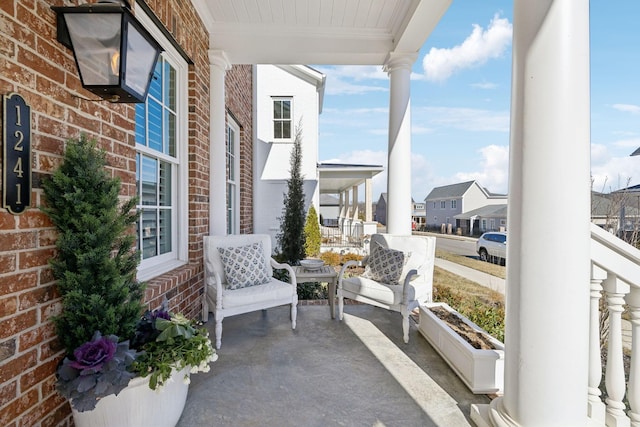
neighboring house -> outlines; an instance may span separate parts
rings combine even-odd
[[[453,216],[456,222],[456,227],[460,229],[461,234],[466,235],[475,235],[480,234],[486,231],[507,231],[507,204],[498,204],[496,205],[488,205]]]
[[[381,193],[381,194],[376,205],[376,213],[375,217],[377,222],[383,225],[386,225],[387,211],[387,193]]]
[[[425,222],[426,208],[424,202],[415,202],[412,198],[412,228],[415,230],[422,230],[425,226]]]
[[[505,204],[507,201],[507,195],[494,194],[490,192],[474,180],[466,182],[458,183],[434,188],[425,199],[425,208],[426,224],[427,228],[438,229],[443,225],[458,228],[462,228],[463,223],[453,218],[457,215],[488,205]]]
[[[312,204],[318,209],[320,205],[318,164],[319,115],[322,110],[325,76],[321,73],[305,65],[257,65],[255,69],[254,86],[257,122],[256,123],[254,189],[254,232],[271,235],[273,247],[277,248],[276,236],[280,230],[280,218],[283,214],[283,198],[287,191],[287,181],[290,177],[290,166],[291,152],[297,131],[301,131],[302,145],[302,156],[301,173],[304,179],[303,190],[305,194],[305,211]]]
[[[628,241],[629,239],[637,240],[640,235],[640,185],[636,185],[608,193],[591,192],[591,221],[606,230]]]
[[[340,213],[340,203],[339,198],[329,194],[320,194],[320,219],[321,225],[328,226],[338,226],[338,221]]]

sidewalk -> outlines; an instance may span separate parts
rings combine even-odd
[[[501,278],[458,264],[450,261],[439,258],[435,258],[435,265],[452,273],[477,283],[483,286],[491,289],[504,295],[505,291],[505,280]]]

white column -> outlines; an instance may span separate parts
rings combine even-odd
[[[390,53],[386,61],[384,67],[390,78],[389,130],[387,180],[387,232],[391,234],[411,235],[411,126],[410,93],[410,76],[412,66],[417,56],[416,54],[404,54]]]
[[[372,179],[368,177],[365,181],[365,222],[371,222],[373,217],[372,208]]]
[[[504,397],[492,401],[490,415],[493,426],[586,426],[587,419],[590,253],[590,171],[589,0],[514,0],[513,62],[508,224],[509,228],[506,301],[505,370]],[[548,209],[562,206],[563,218],[560,232],[549,222]]]
[[[211,235],[226,235],[226,214],[227,210],[226,203],[226,119],[225,96],[225,73],[232,67],[224,51],[217,50],[209,50],[210,72],[210,197],[209,231]]]
[[[358,187],[356,186],[352,186],[352,196],[353,194],[352,201],[353,208],[352,219],[355,221],[359,220],[358,219],[359,212],[358,205],[358,197],[359,199],[358,191]]]

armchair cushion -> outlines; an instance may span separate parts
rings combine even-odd
[[[248,245],[225,247],[219,247],[218,250],[224,267],[224,271],[227,279],[227,288],[233,290],[268,283],[271,279],[269,270],[262,242],[259,241]]]
[[[371,254],[368,260],[362,277],[375,281],[393,285],[398,285],[405,263],[405,255],[402,251],[381,246],[379,243],[375,242],[372,248]]]

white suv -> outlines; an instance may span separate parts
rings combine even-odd
[[[506,252],[507,236],[505,232],[487,232],[481,235],[476,244],[476,250],[481,260],[489,262],[495,261],[501,264],[506,264]]]

